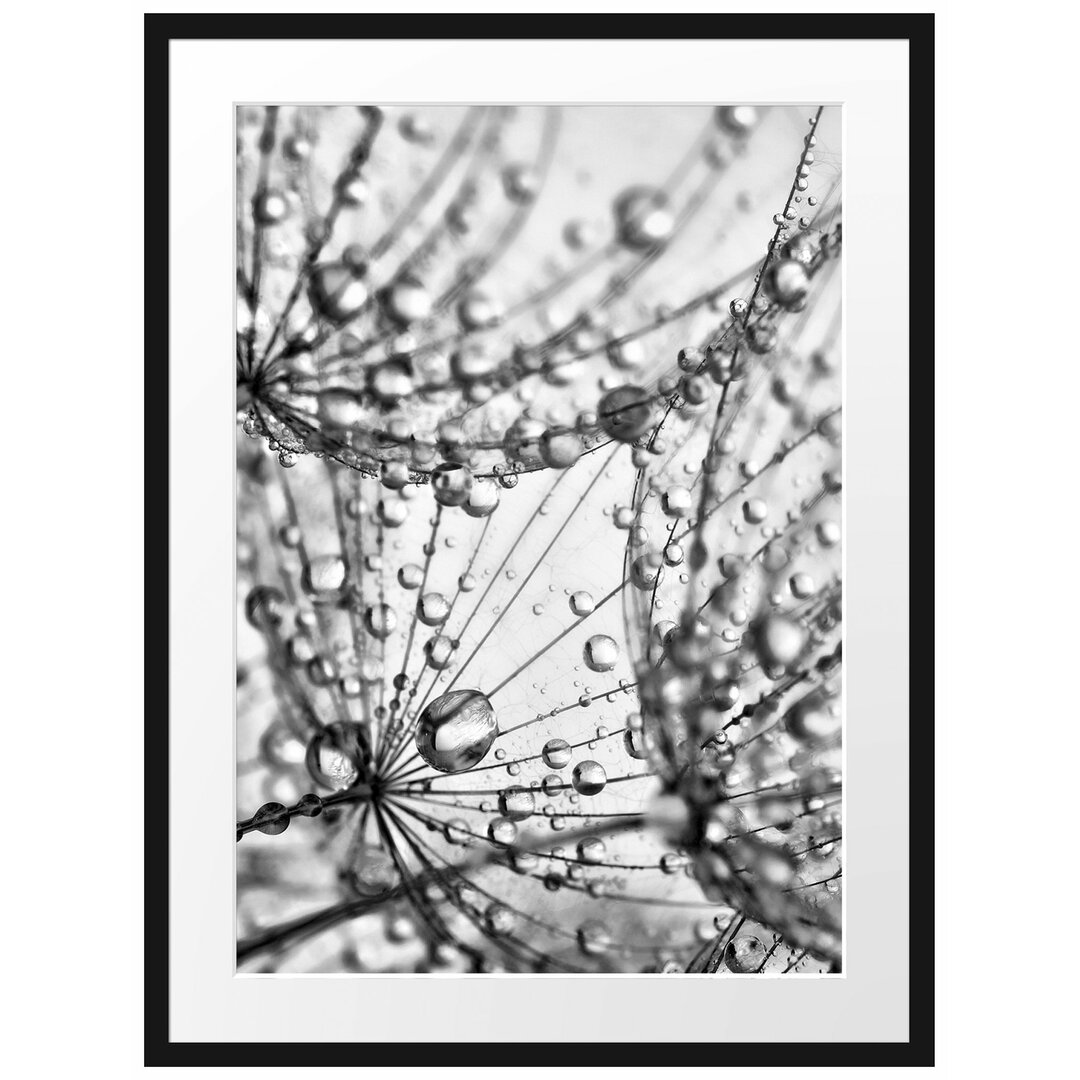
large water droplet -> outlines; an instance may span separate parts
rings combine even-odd
[[[485,695],[478,690],[463,690],[449,692],[437,698],[424,709],[420,716],[415,737],[415,743],[420,754],[431,767],[441,772],[452,773],[463,772],[480,762],[490,749],[498,733],[497,719],[491,703]]]

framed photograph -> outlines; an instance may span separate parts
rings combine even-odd
[[[912,227],[929,236],[935,208],[917,173],[933,168],[933,16],[618,16],[618,35],[592,36],[605,20],[519,16],[146,16],[147,404],[170,485],[147,487],[148,527],[168,536],[168,606],[156,589],[147,656],[147,793],[147,908],[146,969],[146,1064],[350,1065],[391,1050],[395,1064],[497,1066],[505,1048],[572,1051],[573,1064],[670,1064],[673,1044],[700,1049],[703,1064],[932,1064],[933,1050],[933,714],[911,727],[911,581],[934,573],[911,536],[909,474],[932,475],[931,399],[910,396],[910,345],[932,367],[930,260],[911,260]]]

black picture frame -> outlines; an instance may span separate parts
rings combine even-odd
[[[919,896],[915,896],[915,875],[909,875],[909,1038],[908,1042],[776,1043],[723,1042],[547,1043],[177,1043],[169,1039],[169,949],[161,946],[158,927],[169,924],[169,854],[167,844],[169,814],[168,611],[157,583],[146,591],[146,618],[159,631],[146,643],[145,775],[166,778],[146,787],[144,904],[158,916],[145,922],[145,1066],[242,1066],[501,1065],[511,1045],[517,1060],[551,1060],[551,1048],[572,1048],[574,1066],[611,1065],[674,1066],[672,1047],[680,1046],[679,1064],[721,1064],[725,1066],[797,1065],[801,1061],[839,1066],[931,1066],[934,1062],[934,921],[932,901],[934,854],[933,740],[923,741],[919,768],[909,774],[910,842],[919,844]],[[485,39],[906,40],[909,44],[909,123],[919,134],[919,174],[933,172],[935,22],[933,14],[783,15],[620,15],[616,28],[596,17],[561,16],[557,23],[542,15],[424,15],[422,20],[401,15],[263,14],[146,14],[145,19],[145,184],[157,194],[145,210],[145,407],[156,419],[153,468],[145,469],[145,541],[168,560],[169,492],[156,478],[168,470],[168,335],[160,329],[168,325],[169,221],[159,210],[168,201],[169,179],[169,110],[169,42],[184,39]],[[910,295],[921,297],[910,313],[910,339],[920,341],[921,364],[933,364],[933,337],[923,332],[933,313],[933,261],[924,258],[910,264]],[[918,438],[910,441],[910,474],[920,477],[921,502],[932,507],[924,488],[933,482],[933,389],[920,391]],[[910,574],[923,588],[911,601],[911,625],[919,627],[921,657],[933,657],[933,624],[914,608],[934,586],[933,552],[910,535]],[[933,235],[934,205],[931,186],[917,180],[913,158],[908,179],[910,217],[923,223],[922,235]],[[919,681],[920,727],[933,723],[933,704],[921,693],[930,660],[910,674],[912,701]],[[920,534],[926,529],[925,512],[918,518]]]

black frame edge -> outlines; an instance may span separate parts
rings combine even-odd
[[[935,930],[932,900],[916,898],[909,874],[909,1042],[633,1044],[370,1043],[176,1043],[169,1040],[169,962],[147,919],[144,934],[144,1066],[343,1066],[380,1063],[392,1054],[395,1064],[446,1065],[451,1054],[478,1066],[505,1063],[504,1045],[539,1054],[556,1046],[573,1047],[576,1066],[627,1064],[670,1067],[673,1044],[704,1054],[720,1049],[724,1066],[792,1065],[800,1056],[820,1060],[822,1049],[830,1049],[828,1065],[933,1067],[935,1060]],[[169,321],[169,219],[158,211],[169,196],[169,100],[169,45],[175,39],[411,38],[419,36],[407,15],[144,14],[145,188],[157,193],[153,206],[147,200],[144,219],[145,328],[144,333],[145,415],[156,417],[158,436],[153,445],[155,471],[168,470],[168,337],[159,332]],[[785,16],[780,27],[768,15],[716,15],[717,39],[901,39],[909,42],[909,122],[920,138],[919,172],[934,171],[935,18],[933,13]],[[145,646],[144,669],[157,677],[146,679],[144,710],[144,777],[165,775],[164,783],[144,784],[144,906],[169,925],[169,863],[167,843],[169,814],[168,695],[169,606],[162,617],[160,590],[146,589],[146,615],[160,630]],[[668,39],[704,37],[704,16],[670,15],[662,32],[551,34],[549,21],[542,15],[453,15],[426,17],[422,36],[449,39],[506,39],[550,37],[588,39]],[[909,769],[910,837],[920,844],[922,890],[934,877],[934,786],[925,782],[926,764],[934,771],[934,745],[929,740],[918,771]],[[146,469],[144,543],[169,558],[169,495]],[[932,259],[910,265],[910,296],[920,296],[917,327],[913,304],[909,312],[910,340],[926,326],[928,306],[933,322],[934,272]],[[934,436],[932,423],[925,423],[909,447],[909,471],[933,482]],[[909,158],[909,213],[934,233],[934,194],[927,184],[916,185],[914,155]],[[934,555],[917,544],[909,521],[909,570],[933,588]],[[921,618],[919,634],[926,655],[933,656],[933,623]],[[920,351],[934,363],[934,337],[919,333]],[[925,416],[932,419],[933,395],[919,397]],[[922,957],[918,988],[913,977],[916,944]],[[909,672],[910,700],[915,700],[915,671]],[[915,598],[910,601],[911,625],[915,625]],[[925,681],[925,664],[917,677]]]

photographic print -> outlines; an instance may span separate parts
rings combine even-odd
[[[669,974],[797,976],[843,973],[842,172],[841,106],[815,103],[782,106],[735,102],[686,105],[247,104],[236,107],[236,955],[239,974]]]

